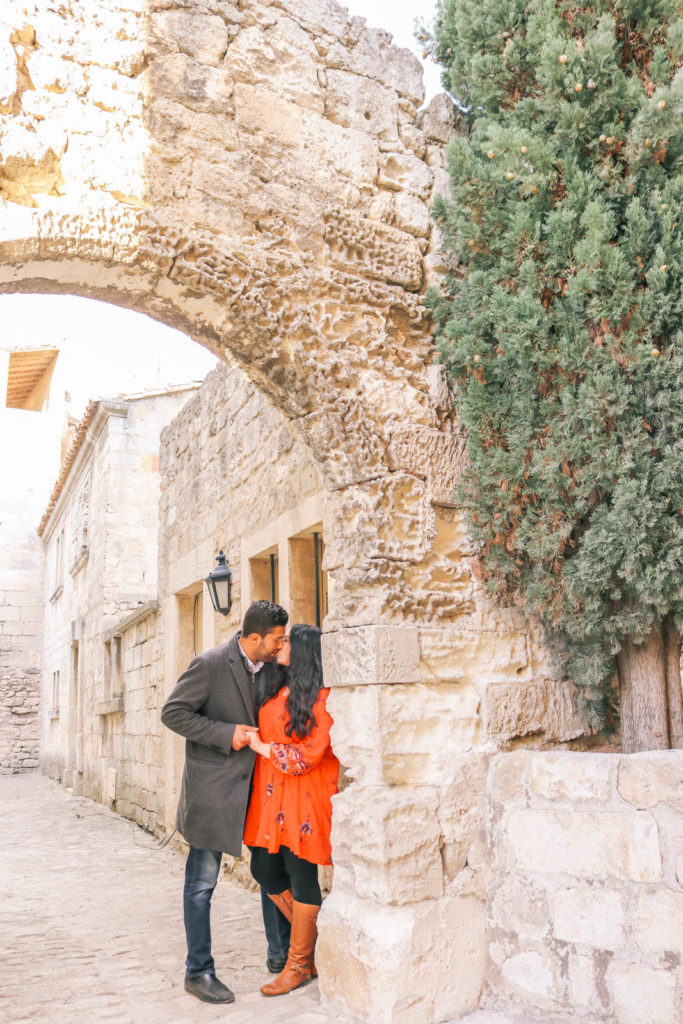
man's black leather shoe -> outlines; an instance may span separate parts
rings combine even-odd
[[[270,973],[277,975],[283,971],[287,962],[287,956],[280,958],[267,958],[267,968]]]
[[[217,979],[214,974],[208,972],[194,977],[185,976],[184,989],[206,1003],[231,1003],[235,999],[233,992]]]

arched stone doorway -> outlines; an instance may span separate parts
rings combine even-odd
[[[482,791],[489,738],[512,727],[505,717],[508,688],[527,682],[531,700],[540,699],[527,638],[514,614],[493,612],[472,579],[472,549],[449,502],[463,449],[440,378],[434,373],[429,326],[421,298],[435,260],[427,210],[443,164],[443,145],[453,127],[452,107],[438,99],[421,115],[422,75],[414,58],[328,0],[248,0],[237,5],[219,0],[107,0],[94,6],[11,1],[2,16],[0,111],[0,291],[71,292],[125,305],[177,327],[224,359],[228,352],[307,444],[326,486],[326,566],[330,579],[330,608],[325,624],[326,679],[334,688],[335,746],[353,781],[334,807],[335,887],[321,918],[320,959],[322,997],[357,1018],[397,1024],[446,1020],[477,1005],[484,972]]]

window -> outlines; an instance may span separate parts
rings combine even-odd
[[[74,504],[73,514],[70,537],[70,563],[69,570],[71,575],[75,576],[88,559],[88,540],[90,496],[90,478],[88,477],[81,486]]]
[[[312,527],[289,539],[289,555],[290,621],[314,624],[321,628],[323,620],[328,611],[327,573],[323,572],[322,565],[324,546],[322,539],[322,523]]]
[[[52,686],[51,707],[49,713],[49,717],[53,719],[59,717],[60,691],[60,670],[52,671]]]
[[[64,552],[64,529],[62,528],[56,535],[54,540],[52,558],[52,582],[50,600],[56,600],[62,592]]]
[[[249,559],[250,583],[249,591],[251,596],[251,601],[264,600],[279,602],[279,562],[277,545],[268,549]]]
[[[121,647],[121,636],[113,636],[105,642],[105,666],[103,699],[109,700],[122,695]]]

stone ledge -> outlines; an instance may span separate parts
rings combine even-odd
[[[322,641],[323,673],[326,686],[351,686],[419,682],[419,655],[418,632],[416,627],[374,625],[351,628],[323,635]]]
[[[97,702],[95,710],[97,715],[101,716],[123,712],[124,708],[124,699],[122,695],[108,700],[104,700]]]

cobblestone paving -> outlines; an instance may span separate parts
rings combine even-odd
[[[259,898],[229,879],[221,880],[214,896],[213,944],[218,976],[236,992],[236,1003],[218,1008],[204,1004],[183,991],[185,953],[181,903],[184,857],[170,848],[158,849],[156,841],[133,824],[86,799],[70,796],[62,787],[39,774],[0,776],[0,1021],[21,1024],[207,1024],[222,1020],[229,1024],[332,1024],[333,1019],[320,1010],[317,982],[287,996],[266,1000],[257,990],[268,979]]]
[[[6,1024],[258,1024],[345,1024],[321,1010],[317,982],[284,997],[265,999],[257,990],[268,978],[259,897],[232,880],[223,878],[215,891],[212,917],[214,953],[218,976],[236,992],[236,1003],[221,1008],[204,1004],[183,991],[185,952],[181,902],[184,856],[168,847],[159,849],[156,840],[125,819],[84,798],[74,797],[42,775],[32,773],[0,777],[0,1022]],[[460,1020],[459,1024],[554,1024],[549,1018],[534,1020],[513,1014],[482,1010]]]

